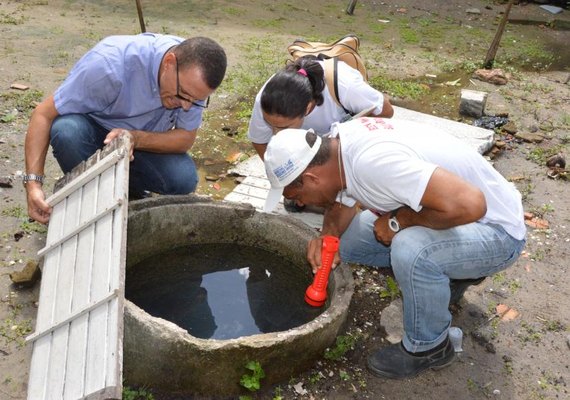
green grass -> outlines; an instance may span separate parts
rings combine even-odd
[[[41,101],[44,95],[42,91],[31,89],[24,91],[12,91],[0,94],[0,98],[5,102],[2,106],[2,108],[15,109],[24,114],[25,117],[28,118],[36,105],[35,103]]]
[[[122,394],[122,400],[154,400],[154,396],[151,392],[144,388],[132,388],[128,386],[124,386]]]
[[[27,19],[27,17],[21,16],[15,16],[15,15],[3,12],[0,12],[0,24],[15,25],[19,25],[24,23]]]
[[[348,334],[348,335],[337,336],[335,344],[332,348],[327,349],[324,354],[324,358],[330,360],[337,361],[341,359],[348,351],[354,349],[354,346],[358,340],[357,336]]]
[[[518,37],[513,34],[506,34],[501,41],[501,47],[497,54],[497,61],[500,63],[513,64],[525,69],[538,70],[545,70],[556,60],[556,56],[549,51],[540,43],[536,40],[530,40],[524,37]]]
[[[255,97],[260,89],[272,73],[276,72],[283,67],[288,55],[285,47],[275,42],[269,37],[255,38],[246,42],[240,47],[240,51],[248,61],[244,63],[239,63],[230,69],[219,90],[222,93],[226,93],[230,95],[231,99],[228,104],[235,116],[240,122],[238,129],[238,134],[235,140],[244,140],[247,130],[247,124],[250,119]]]
[[[393,97],[416,100],[429,92],[429,88],[425,85],[415,82],[391,79],[384,76],[377,76],[371,78],[369,81],[370,85],[378,90],[388,94]]]
[[[402,21],[399,26],[399,33],[402,40],[407,44],[415,44],[419,43],[419,37],[417,32],[408,22],[404,21]]]
[[[18,205],[13,207],[7,208],[2,210],[0,214],[5,217],[11,217],[16,218],[20,220],[20,227],[26,234],[30,234],[34,232],[43,234],[47,232],[47,226],[43,225],[36,222],[30,222],[28,216],[27,212],[22,206]]]

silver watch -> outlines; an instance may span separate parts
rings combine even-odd
[[[396,215],[399,210],[399,208],[392,211],[388,220],[388,225],[391,230],[395,233],[399,232],[401,229],[399,222],[396,217]]]
[[[24,186],[27,182],[31,181],[35,181],[41,183],[39,184],[43,184],[44,178],[44,176],[43,175],[31,174],[26,174],[25,176],[24,174],[22,178]]]

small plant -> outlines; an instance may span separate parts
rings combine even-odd
[[[284,399],[282,395],[282,390],[280,386],[277,386],[274,391],[274,394],[272,400],[282,400]]]
[[[323,376],[322,375],[320,372],[316,372],[310,375],[312,376],[309,377],[309,381],[311,384],[315,384],[321,380]]]
[[[379,295],[383,299],[388,298],[392,301],[397,298],[400,297],[401,293],[399,288],[396,282],[392,277],[388,276],[387,278],[386,276],[386,288],[382,288]]]
[[[517,290],[521,288],[522,286],[520,282],[516,280],[514,280],[510,282],[508,286],[511,293],[514,294]]]
[[[144,388],[132,388],[127,386],[123,388],[122,400],[154,400],[154,397],[152,393]]]
[[[557,320],[552,321],[547,320],[543,321],[542,320],[544,327],[545,331],[556,332],[562,332],[566,330],[566,326],[559,321]]]
[[[526,323],[522,323],[522,327],[524,331],[520,333],[518,335],[521,340],[526,343],[526,342],[539,343],[541,340],[542,336],[540,332],[537,332],[535,328]]]
[[[341,380],[346,381],[350,380],[350,375],[344,370],[339,370],[339,376]]]
[[[244,374],[240,380],[240,384],[247,389],[253,392],[259,390],[261,387],[261,380],[266,376],[259,362],[257,361],[249,361],[245,366],[245,368],[251,371],[251,374]]]
[[[513,371],[513,364],[512,360],[509,356],[505,355],[503,356],[504,366],[505,371],[508,375],[512,375]]]
[[[492,279],[493,283],[497,284],[501,284],[505,282],[506,279],[505,274],[504,272],[500,272],[492,276]]]
[[[357,337],[350,335],[343,335],[336,338],[335,346],[326,350],[324,356],[324,358],[329,360],[338,361],[344,354],[350,350],[354,349],[354,346],[358,339]]]

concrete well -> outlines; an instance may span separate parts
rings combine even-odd
[[[310,322],[287,331],[252,335],[228,340],[201,339],[191,336],[187,331],[168,321],[150,315],[127,299],[125,303],[124,360],[124,379],[130,385],[141,385],[172,393],[196,394],[216,397],[237,395],[246,391],[239,384],[240,378],[249,371],[244,368],[248,361],[259,361],[266,375],[261,385],[283,382],[309,368],[335,340],[346,319],[355,284],[348,265],[340,265],[330,275],[327,308],[323,313]],[[162,196],[130,203],[128,224],[127,269],[147,258],[181,246],[204,243],[234,243],[258,247],[275,253],[290,260],[291,264],[310,273],[305,253],[307,241],[317,233],[310,228],[293,218],[258,213],[250,206],[216,202],[196,196]]]

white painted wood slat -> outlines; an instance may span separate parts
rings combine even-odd
[[[42,249],[44,261],[36,330],[28,339],[33,345],[28,392],[28,400],[61,399],[98,399],[120,398],[122,389],[122,349],[124,286],[124,268],[126,257],[126,233],[128,174],[130,141],[122,136],[105,151],[107,155],[88,161],[90,168],[69,179],[70,183],[47,200],[54,207],[50,221],[46,248]]]

